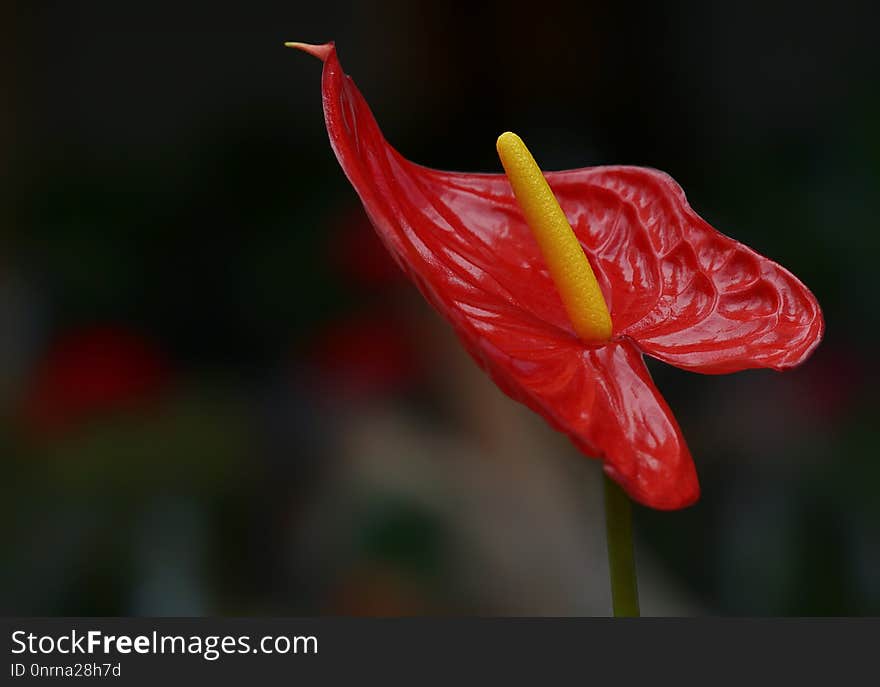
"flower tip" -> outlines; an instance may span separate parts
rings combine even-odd
[[[325,62],[333,50],[334,46],[334,42],[330,42],[320,45],[297,42],[284,42],[285,47],[297,49],[319,59],[320,61]]]
[[[513,146],[522,145],[522,139],[514,133],[508,131],[501,134],[498,138],[496,144],[496,150],[501,154],[502,150],[509,149]]]

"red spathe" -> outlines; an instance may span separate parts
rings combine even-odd
[[[575,335],[542,257],[504,175],[451,173],[422,167],[406,160],[387,143],[356,85],[343,71],[331,43],[315,53],[324,60],[322,91],[326,124],[332,147],[386,247],[435,308],[450,322],[469,353],[505,393],[536,411],[586,453],[603,459],[606,472],[636,501],[658,509],[676,509],[692,504],[700,495],[694,464],[673,414],[651,380],[642,353],[682,368],[712,374],[762,367],[782,370],[802,363],[820,341],[824,326],[818,302],[805,286],[783,267],[713,229],[690,208],[680,187],[665,173],[644,167],[608,166],[546,173],[546,177],[592,265],[613,319],[613,337],[606,345],[585,344]]]

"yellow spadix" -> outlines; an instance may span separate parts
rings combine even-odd
[[[519,136],[507,131],[498,138],[496,148],[517,201],[536,240],[576,333],[585,342],[601,342],[610,339],[612,332],[612,323],[607,305],[586,255],[558,202],[539,167]]]

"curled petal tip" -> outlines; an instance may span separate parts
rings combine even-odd
[[[325,44],[318,45],[299,42],[284,42],[285,47],[297,49],[315,57],[323,62],[325,62],[331,53],[334,47],[333,41]]]

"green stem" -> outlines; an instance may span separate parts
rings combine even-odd
[[[616,483],[604,474],[604,491],[607,545],[614,617],[636,617],[640,616],[632,532],[632,508],[630,499]]]

